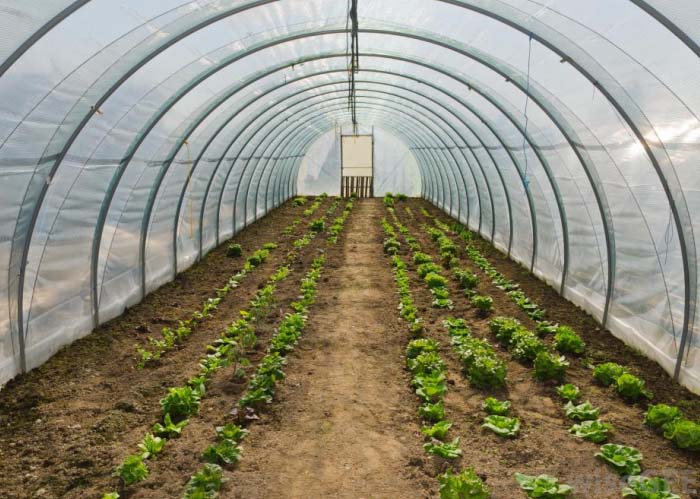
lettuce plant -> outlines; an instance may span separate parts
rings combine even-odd
[[[415,339],[409,342],[406,351],[406,357],[412,359],[416,357],[420,354],[426,352],[436,352],[439,347],[439,343],[433,339],[419,338],[420,339]]]
[[[616,444],[606,444],[600,447],[600,451],[594,455],[608,464],[619,474],[625,476],[641,474],[641,462],[643,458],[642,453],[635,448]]]
[[[141,443],[138,444],[138,446],[141,451],[141,456],[144,460],[161,453],[166,443],[165,439],[155,436],[149,432],[144,438]]]
[[[218,464],[233,464],[239,461],[241,456],[241,448],[233,440],[227,439],[222,439],[215,444],[209,446],[202,455],[203,459],[209,463]]]
[[[458,282],[460,288],[467,290],[471,290],[475,289],[478,285],[479,281],[477,275],[469,271],[461,269],[454,269],[453,274],[455,278]]]
[[[424,263],[419,265],[416,270],[419,277],[424,278],[430,273],[434,273],[438,274],[442,271],[441,267],[431,262],[427,262],[429,263]]]
[[[185,418],[198,412],[202,393],[198,390],[192,388],[188,386],[178,387],[170,388],[167,395],[160,402],[163,414],[167,414],[177,419]]]
[[[433,261],[431,256],[422,252],[415,252],[413,255],[413,259],[414,263],[418,265],[431,262]]]
[[[557,393],[565,400],[572,402],[576,402],[580,395],[580,389],[576,386],[572,384],[568,383],[556,388]]]
[[[424,281],[425,281],[429,289],[446,288],[447,284],[447,279],[435,272],[430,272],[424,277]]]
[[[115,476],[119,477],[123,482],[126,487],[142,481],[148,477],[149,472],[147,467],[143,461],[143,457],[140,455],[132,455],[125,458],[121,465],[116,470]]]
[[[452,423],[447,421],[440,421],[430,426],[423,426],[420,432],[430,438],[440,440],[444,440],[449,430],[452,426]]]
[[[111,492],[103,494],[102,499],[119,499],[120,497],[120,495],[116,492]]]
[[[550,380],[555,380],[560,381],[565,377],[566,369],[569,365],[568,361],[562,356],[558,356],[546,351],[539,352],[534,361],[534,376],[541,381]]]
[[[658,477],[630,476],[627,481],[627,487],[623,489],[622,493],[623,497],[635,497],[641,499],[681,499],[681,497],[671,491],[666,480]]]
[[[511,402],[507,400],[501,401],[493,397],[487,397],[484,401],[482,405],[482,409],[490,415],[495,415],[504,416],[508,414],[511,407]]]
[[[653,394],[649,391],[645,389],[645,381],[631,374],[626,373],[619,376],[616,381],[616,389],[619,394],[626,399],[633,401],[638,400],[643,397],[649,399],[653,398]]]
[[[444,420],[444,407],[441,401],[433,404],[427,403],[422,404],[419,408],[419,415],[426,420],[432,422],[438,422]]]
[[[654,428],[661,428],[670,423],[683,418],[683,413],[678,407],[665,404],[658,404],[656,405],[649,405],[647,412],[645,414],[644,422],[648,425]]]
[[[490,499],[490,493],[483,481],[478,477],[472,468],[467,468],[458,474],[454,474],[452,470],[448,470],[444,473],[438,476],[440,486],[439,490],[440,494],[440,499]]]
[[[510,344],[513,334],[522,328],[521,323],[516,319],[508,317],[494,317],[489,324],[491,330],[495,335],[499,342],[507,346]]]
[[[569,430],[569,432],[580,438],[596,443],[601,443],[607,440],[609,433],[613,430],[613,426],[611,424],[602,422],[598,420],[587,420],[572,426]]]
[[[484,420],[482,427],[490,430],[502,437],[514,437],[518,435],[520,428],[520,421],[516,418],[498,415],[489,415]]]
[[[443,360],[437,352],[426,352],[418,355],[413,359],[407,359],[407,366],[412,373],[417,374],[435,372],[440,372],[444,371],[445,367]]]
[[[490,296],[478,295],[474,295],[471,299],[471,305],[477,309],[477,313],[482,316],[486,316],[491,313],[492,308],[493,304],[493,300]]]
[[[576,421],[597,420],[600,414],[600,409],[593,406],[590,402],[587,401],[581,404],[575,405],[572,402],[568,402],[564,407],[565,412],[567,417]]]
[[[163,420],[163,423],[156,423],[153,427],[153,431],[156,435],[167,438],[171,438],[179,436],[181,433],[183,428],[189,423],[189,419],[185,419],[174,424],[169,413],[165,413]]]
[[[536,329],[535,330],[538,335],[543,336],[554,334],[558,331],[559,326],[549,321],[538,321],[536,325]]]
[[[582,354],[585,350],[585,343],[574,330],[566,326],[559,326],[554,337],[554,346],[559,352],[566,353]]]
[[[230,244],[227,248],[227,253],[226,253],[228,257],[240,257],[242,254],[242,248],[240,244],[234,243]]]
[[[609,386],[614,383],[615,383],[618,377],[628,372],[626,368],[616,363],[610,362],[600,364],[593,369],[593,376],[602,386]]]
[[[383,245],[383,249],[385,253],[389,255],[393,255],[397,254],[401,247],[401,243],[394,237],[391,237],[384,240]]]
[[[519,473],[515,473],[515,479],[528,496],[532,498],[551,499],[563,499],[570,495],[574,490],[571,486],[564,484],[559,484],[557,478],[547,475],[532,476]]]
[[[524,328],[521,328],[512,335],[510,346],[510,353],[515,359],[521,362],[531,362],[535,360],[538,354],[546,350],[544,343],[539,338],[536,334]]]
[[[434,440],[423,445],[423,448],[430,454],[447,459],[455,459],[462,455],[462,451],[459,447],[460,440],[458,436],[451,442],[442,442],[438,440]]]
[[[686,419],[677,419],[664,425],[664,437],[673,441],[676,446],[682,449],[686,449],[692,451],[700,451],[700,424]]]
[[[224,482],[222,469],[218,464],[207,463],[191,477],[187,484],[184,496],[184,499],[200,499],[217,497],[218,493]]]
[[[475,387],[483,389],[490,389],[499,388],[505,386],[507,373],[506,366],[498,358],[490,356],[478,356],[467,371],[467,375],[470,381]]]

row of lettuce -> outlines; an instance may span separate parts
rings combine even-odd
[[[585,351],[585,343],[572,329],[545,321],[546,312],[528,299],[518,286],[499,273],[471,244],[471,234],[458,224],[453,228],[467,243],[466,252],[475,264],[491,278],[494,284],[505,291],[536,325],[536,332],[530,331],[514,318],[496,317],[490,321],[489,326],[496,339],[516,361],[532,366],[534,377],[542,382],[563,381],[569,363],[561,353],[580,355]],[[443,270],[451,270],[451,277],[470,300],[479,318],[491,314],[493,302],[490,297],[476,294],[479,278],[468,270],[460,268],[455,243],[445,234],[453,230],[423,210],[423,214],[435,221],[435,227],[422,226],[436,247],[442,266],[435,264],[432,257],[422,251],[419,243],[399,221],[394,210],[396,198],[384,202],[411,251],[417,272],[433,295],[433,308],[453,308]],[[463,319],[448,318],[444,322],[456,353],[471,384],[482,390],[503,388],[506,383],[506,366],[498,358],[492,346],[484,338],[475,338]],[[595,455],[628,480],[622,495],[638,497],[671,498],[680,497],[671,492],[664,478],[641,476],[642,453],[632,447],[609,443],[603,445]],[[611,424],[599,420],[600,410],[588,402],[577,403],[581,390],[569,383],[557,386],[556,391],[567,402],[563,408],[566,416],[574,421],[570,431],[574,436],[597,443],[605,442],[613,429]],[[664,435],[681,448],[698,450],[693,436],[695,423],[684,418],[678,408],[659,404],[648,408],[645,420],[650,426],[663,429]],[[593,374],[596,380],[605,385],[615,384],[618,393],[626,399],[634,401],[651,397],[642,380],[617,364],[606,363],[594,367]],[[518,436],[521,421],[509,415],[510,402],[487,396],[482,406],[488,415],[482,426],[505,438]],[[530,497],[564,497],[572,493],[573,488],[548,475],[532,476],[516,474],[516,480]],[[392,225],[383,220],[385,232],[384,250],[395,259],[393,264],[406,267],[398,256],[401,243]],[[437,351],[437,344],[432,340],[420,340],[431,351]],[[437,421],[438,429],[449,429],[450,423]],[[448,492],[441,497],[472,497]],[[552,335],[551,347],[539,337]],[[452,441],[450,450],[456,458],[459,450]],[[416,319],[412,319],[411,328],[413,332],[423,330],[416,327]],[[414,381],[425,394],[424,381]],[[439,375],[437,379],[427,378],[432,382],[441,381]],[[440,393],[440,385],[432,392]],[[473,497],[489,497],[487,493]],[[405,211],[412,217],[411,209]]]
[[[146,479],[150,475],[147,462],[162,453],[168,440],[180,437],[192,417],[198,414],[203,399],[207,393],[206,386],[215,374],[223,368],[228,368],[234,378],[245,379],[250,362],[245,356],[258,345],[256,327],[269,313],[274,303],[278,284],[291,275],[290,264],[299,257],[300,251],[311,243],[324,229],[326,217],[335,213],[342,201],[335,199],[324,215],[310,223],[309,230],[293,242],[292,247],[267,281],[256,293],[249,303],[207,349],[206,355],[198,360],[199,371],[183,386],[170,388],[160,401],[161,417],[138,445],[138,452],[126,457],[114,472],[123,490]],[[279,324],[269,342],[265,356],[260,361],[232,415],[233,420],[217,428],[215,441],[202,452],[203,467],[189,479],[183,498],[216,497],[224,481],[222,466],[235,464],[241,457],[241,444],[248,431],[245,426],[256,419],[255,411],[272,401],[277,383],[284,377],[283,369],[286,355],[294,348],[307,322],[309,309],[315,301],[318,283],[325,261],[325,255],[321,254],[313,260],[308,271],[300,282],[300,296],[290,304],[290,310]],[[328,244],[335,244],[354,206],[349,200],[340,216],[335,219],[329,231]],[[321,200],[317,199],[303,214],[308,217],[318,209]],[[104,494],[103,499],[119,498],[118,491]],[[255,266],[267,259],[266,254]]]

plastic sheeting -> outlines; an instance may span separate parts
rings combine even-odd
[[[43,362],[62,346],[84,335],[200,259],[207,251],[301,190],[337,185],[335,129],[347,124],[347,2],[326,0],[79,0],[0,2],[0,303],[0,383]],[[698,283],[696,237],[700,222],[698,153],[700,98],[700,35],[697,2],[637,0],[572,2],[567,0],[359,0],[360,71],[357,75],[357,103],[361,126],[377,130],[378,190],[417,192],[476,231],[599,319],[612,333],[649,355],[685,385],[700,393],[700,339],[696,324]]]

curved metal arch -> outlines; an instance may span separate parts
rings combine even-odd
[[[294,146],[285,144],[285,139],[281,139],[269,155],[273,155],[284,146],[286,148],[288,147],[295,151],[299,151],[299,149],[295,149]],[[271,171],[265,184],[266,200],[269,195],[270,181],[272,180],[274,171],[274,165]],[[283,179],[286,174],[288,178],[291,171],[288,175],[283,166],[282,171],[276,176]],[[421,178],[421,182],[424,182],[424,173],[421,165],[419,165],[419,171]],[[273,143],[270,143],[266,150],[267,151],[271,147]],[[260,188],[260,182],[257,186],[258,191]],[[302,146],[301,151],[306,151]],[[262,155],[266,156],[265,150]],[[266,204],[265,208],[268,209],[267,204]],[[301,155],[301,152],[296,153]],[[292,133],[290,132],[287,136],[288,136]],[[267,166],[267,162],[265,166]],[[261,178],[262,180],[262,173]],[[257,214],[257,208],[256,211]]]
[[[364,82],[372,84],[383,85],[392,87],[400,89],[420,96],[434,103],[449,113],[459,121],[473,134],[482,145],[486,149],[485,145],[478,135],[461,117],[457,115],[444,105],[422,93],[417,91],[383,82],[365,80]],[[385,72],[374,70],[369,70],[365,69],[364,71],[368,73],[378,73],[391,74],[398,77],[404,76],[398,73],[393,73]],[[461,134],[452,126],[448,125],[453,132],[457,137],[462,138]],[[471,165],[469,161],[464,154],[464,152],[460,150],[460,153],[471,170]],[[478,158],[474,155],[475,159],[484,176],[485,174]],[[421,108],[431,112],[434,111],[430,109],[413,101],[410,101],[421,106]],[[464,184],[465,191],[468,190],[463,176],[462,175],[463,186]],[[493,157],[490,158],[494,161],[494,165],[497,170],[498,168]],[[485,182],[488,186],[489,182],[485,176]],[[321,87],[325,85],[320,85],[317,87]],[[443,91],[441,92],[450,95]],[[336,72],[343,72],[340,70]],[[462,170],[457,170],[460,171],[460,175]],[[459,149],[459,146],[456,148]],[[504,189],[505,191],[505,184]]]
[[[130,153],[125,158],[122,163],[125,169],[136,150],[146,136],[157,122],[159,118],[154,118],[146,128],[145,132],[142,132],[137,140],[132,145],[129,149]],[[185,86],[183,91],[178,94],[165,109],[165,111],[169,110],[186,92],[190,90],[206,77],[200,75],[195,81]],[[218,70],[240,59],[242,56],[239,54],[229,59],[223,64],[207,73],[207,76]],[[98,227],[102,226],[104,222],[103,218],[106,217],[106,210],[104,204],[100,216],[100,221],[103,223],[97,223]],[[92,238],[95,243],[100,237],[101,231],[96,231],[98,235],[97,238]],[[109,195],[106,205],[108,207],[111,201],[111,195]],[[95,323],[99,322],[97,316],[95,316]],[[94,264],[95,266],[97,259],[93,257]],[[94,311],[99,308],[95,305],[93,308]],[[113,193],[113,189],[108,192]],[[485,185],[489,186],[488,181]],[[94,247],[93,249],[93,254],[95,254]],[[123,168],[119,170],[123,172]],[[96,296],[96,292],[92,294]],[[115,182],[118,183],[118,178]],[[307,59],[314,59],[315,57]],[[477,195],[479,192],[477,188]],[[492,228],[492,235],[494,232]],[[163,112],[159,115],[162,116]],[[93,285],[93,291],[95,288]]]
[[[634,126],[633,130],[637,133],[638,139],[643,145],[647,154],[652,158],[652,162],[660,175],[663,185],[671,206],[671,210],[679,232],[679,238],[681,245],[681,250],[683,257],[686,294],[684,318],[684,330],[679,361],[682,356],[683,347],[688,331],[688,322],[692,322],[689,309],[691,302],[695,302],[695,288],[697,284],[697,271],[694,264],[689,262],[688,252],[691,248],[689,247],[683,225],[681,223],[681,216],[685,220],[689,220],[689,214],[685,203],[682,189],[677,190],[681,195],[684,212],[680,213],[677,205],[670,188],[667,184],[663,172],[660,172],[661,166],[655,158],[651,149],[640,132]],[[516,23],[485,9],[481,9],[461,3],[451,2],[455,5],[476,11],[505,23],[506,24],[525,33],[532,34],[526,31],[525,28]],[[189,33],[185,32],[180,36],[184,37],[199,29],[211,23],[215,22],[215,17],[206,21],[207,24],[201,23],[198,28],[191,28]],[[27,239],[30,239],[36,221],[33,216],[30,224],[31,230],[29,230]],[[228,12],[220,14],[221,18],[226,17],[233,14]],[[20,307],[18,320],[21,326],[22,312]],[[26,264],[26,260],[20,265],[22,273]],[[614,105],[622,110],[620,104],[614,100]],[[253,8],[252,6],[248,5],[240,8],[243,9]],[[692,226],[688,226],[687,230],[692,234]],[[696,279],[691,279],[690,273],[694,274]],[[550,46],[549,48],[556,51],[556,47]],[[45,194],[39,195],[42,201]],[[692,246],[692,253],[695,254],[695,248]],[[677,372],[681,365],[677,364]],[[690,238],[694,243],[694,236]],[[542,43],[546,45],[542,40],[538,40]],[[13,243],[17,238],[13,237]],[[606,96],[610,101],[610,96]],[[623,114],[627,121],[627,116]],[[693,281],[691,290],[691,280]],[[694,316],[694,307],[692,313]],[[23,281],[23,277],[19,281]]]
[[[444,156],[450,155],[456,167],[459,164],[453,153],[449,149],[444,140],[439,134],[434,132],[431,128],[424,124],[424,126],[428,129],[438,137],[438,143],[442,142],[447,152]],[[418,113],[429,121],[427,122],[432,124],[438,127],[438,129],[445,133],[445,130],[438,124],[433,120],[427,117],[422,113]],[[239,155],[246,148],[250,140],[252,140],[258,132],[257,129],[252,136],[248,139],[239,152]],[[252,181],[253,177],[251,177],[246,184],[246,194],[245,198],[247,199],[250,185]],[[248,220],[247,219],[247,201],[244,207],[244,219]],[[248,164],[246,164],[246,167],[242,173],[241,171],[241,181],[243,180],[245,175],[245,171],[247,168]],[[237,199],[241,183],[239,182],[237,185],[236,196]],[[451,206],[452,204],[451,193],[449,193],[449,202]],[[454,171],[452,169],[453,178],[456,183],[456,175],[454,175]],[[265,109],[262,114],[269,113],[269,109]],[[327,99],[326,102],[330,102],[338,99]],[[272,116],[267,122],[271,121],[277,116]],[[228,150],[232,146],[232,142],[231,144],[224,150]],[[330,94],[334,94],[338,91],[331,91],[333,92],[327,92]],[[447,158],[448,164],[451,170],[451,166],[449,162],[449,158]],[[323,94],[316,94],[316,97],[325,95]],[[406,98],[402,98],[407,101],[414,102]],[[262,129],[265,125],[264,123],[258,130]],[[257,144],[255,149],[256,151],[260,144]],[[451,138],[448,133],[445,137]],[[279,124],[284,125],[284,121]],[[333,84],[338,84],[337,82]],[[442,172],[438,172],[439,174]],[[235,211],[234,216],[235,218]]]
[[[292,142],[296,140],[302,144],[299,146],[293,146],[293,150],[298,152],[292,157],[297,157],[306,150],[303,139],[308,139],[309,144],[317,139],[317,137],[331,129],[331,125],[326,129],[316,133],[312,130],[301,130],[292,128],[287,131],[285,139],[277,145],[281,146],[288,137],[292,137]],[[400,120],[394,121],[392,114],[388,114],[379,121],[381,126],[388,126],[395,133],[402,133],[402,127],[406,126],[405,122]],[[318,114],[314,116],[314,124],[326,118],[330,115],[334,116],[339,114],[346,117],[350,116],[346,109],[340,107],[335,110],[318,110]],[[292,164],[287,175],[288,182],[293,180],[297,177],[293,173],[300,165],[296,165]],[[419,172],[423,183],[425,178],[422,164],[418,162]],[[369,108],[373,112],[377,112],[377,109]],[[433,158],[431,164],[434,164],[435,159]],[[278,177],[283,178],[284,173]],[[437,168],[434,165],[431,169]],[[404,133],[410,133],[410,130]],[[295,135],[297,139],[293,139]],[[299,159],[296,163],[300,163]]]
[[[683,330],[674,373],[674,380],[678,380],[686,345],[693,325],[696,306],[698,277],[697,266],[696,243],[689,211],[683,190],[677,177],[671,160],[662,141],[659,141],[663,154],[655,154],[648,142],[642,128],[643,127],[653,136],[658,137],[655,129],[637,103],[620,85],[618,90],[608,88],[600,78],[593,76],[594,72],[613,81],[618,81],[589,56],[587,62],[581,62],[570,54],[572,47],[581,50],[583,57],[588,55],[574,42],[569,40],[571,46],[567,52],[562,48],[561,43],[550,42],[540,31],[553,29],[532,17],[528,18],[529,23],[541,29],[534,31],[492,11],[457,0],[436,0],[468,9],[496,20],[534,39],[564,59],[596,88],[600,91],[619,114],[643,147],[657,175],[666,195],[677,232],[683,263],[685,292]],[[609,305],[607,302],[603,325],[605,326]],[[586,64],[595,66],[595,71],[583,66]]]

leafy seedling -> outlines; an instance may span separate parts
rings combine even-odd
[[[559,484],[557,478],[547,475],[532,476],[519,473],[515,473],[515,479],[528,496],[532,498],[551,499],[563,499],[570,495],[574,490],[571,486],[564,484]]]
[[[569,402],[563,407],[568,418],[578,421],[597,420],[600,414],[600,409],[593,406],[590,402],[587,401],[581,404],[575,405],[571,402]]]
[[[491,494],[481,478],[474,472],[473,468],[467,468],[457,475],[451,470],[447,470],[446,472],[438,476],[440,486],[439,490],[440,494],[440,499],[489,499]]]
[[[190,422],[186,419],[174,424],[169,413],[165,413],[163,420],[163,423],[156,423],[153,427],[153,431],[156,435],[167,438],[171,438],[176,437],[180,435],[184,427]]]
[[[618,377],[628,372],[626,368],[616,363],[608,362],[599,365],[594,368],[593,373],[594,379],[604,386],[609,386],[614,383],[615,383]]]
[[[218,464],[207,463],[196,473],[189,479],[185,492],[184,499],[203,499],[216,497],[223,484],[223,474],[222,469]]]
[[[559,326],[554,337],[554,346],[559,352],[564,353],[583,354],[585,350],[585,343],[574,330],[566,326]]]
[[[572,402],[576,402],[580,395],[580,389],[576,386],[572,384],[568,383],[560,386],[556,388],[557,393],[565,400]]]
[[[596,443],[601,443],[607,440],[609,433],[613,430],[613,426],[611,424],[602,422],[598,420],[587,420],[572,426],[569,430],[569,432],[582,439]]]
[[[423,426],[420,432],[430,438],[440,440],[444,440],[449,430],[452,426],[452,423],[447,421],[440,421],[431,426]]]
[[[649,399],[653,398],[653,394],[649,391],[645,389],[645,381],[629,373],[626,373],[619,376],[616,381],[616,391],[624,398],[631,401],[636,401],[641,398],[645,398]]]
[[[541,381],[553,380],[560,381],[564,378],[569,363],[564,356],[558,356],[546,351],[538,353],[534,361],[534,377]]]
[[[447,459],[455,459],[461,456],[462,452],[459,446],[460,439],[457,437],[451,442],[442,442],[434,440],[423,445],[424,449],[430,454]]]
[[[208,447],[202,455],[203,459],[209,463],[227,465],[233,464],[239,461],[241,456],[241,448],[233,440],[223,439],[221,441]]]
[[[147,467],[143,461],[143,457],[140,455],[132,455],[125,458],[121,465],[116,469],[115,476],[119,477],[123,482],[126,487],[142,481],[148,477],[149,472]]]
[[[198,390],[188,386],[180,387],[169,388],[167,396],[160,400],[160,404],[162,409],[163,414],[167,414],[177,419],[186,418],[191,415],[196,414],[199,410],[200,400],[202,393]]]
[[[519,434],[520,424],[518,418],[496,415],[489,415],[484,420],[482,427],[488,429],[502,437],[515,437]]]
[[[148,433],[144,438],[142,442],[137,445],[141,451],[141,456],[144,460],[161,453],[165,445],[166,440]]]
[[[484,317],[491,313],[493,304],[493,299],[489,296],[478,295],[474,295],[471,299],[471,305],[477,309],[477,314]]]
[[[444,408],[442,402],[438,402],[433,404],[427,403],[422,404],[419,408],[419,415],[426,420],[432,422],[438,422],[444,420]]]
[[[680,496],[672,492],[666,480],[659,477],[631,476],[627,479],[627,487],[623,489],[622,493],[623,497],[635,497],[641,499],[681,499]]]
[[[227,248],[227,253],[226,253],[228,257],[240,257],[242,254],[242,248],[240,244],[233,243],[235,244],[230,244]]]
[[[668,424],[683,418],[683,413],[678,407],[665,404],[658,404],[656,405],[649,405],[647,412],[645,414],[644,422],[648,425],[654,428],[663,428]]]
[[[510,410],[511,406],[511,402],[507,400],[501,401],[493,397],[487,397],[482,404],[482,408],[490,415],[495,415],[504,416],[508,414]]]
[[[594,455],[608,464],[619,474],[624,476],[637,475],[641,472],[642,453],[635,448],[616,444],[606,444],[600,447],[600,451]]]
[[[692,451],[700,451],[700,424],[686,419],[678,419],[665,425],[664,430],[664,437],[672,441],[678,448],[685,449]]]

